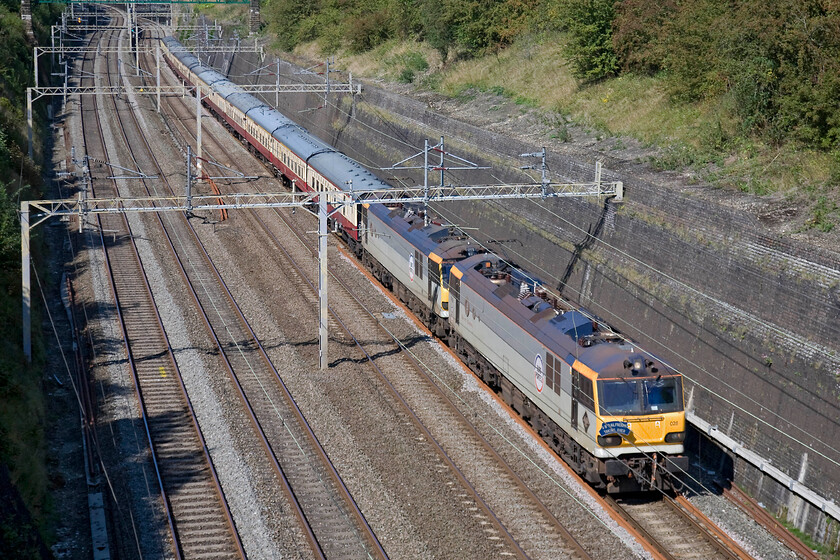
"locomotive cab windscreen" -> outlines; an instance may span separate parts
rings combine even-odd
[[[675,412],[683,411],[682,386],[681,377],[677,376],[660,377],[638,378],[598,379],[598,388],[600,414],[606,416],[637,416]]]
[[[626,435],[605,434],[598,436],[598,443],[604,447],[634,447],[638,445],[673,444],[681,444],[685,438],[684,421],[682,417],[683,406],[682,378],[678,376],[655,376],[657,377],[609,378],[597,380],[597,393],[598,405],[601,422],[622,421],[633,428]]]

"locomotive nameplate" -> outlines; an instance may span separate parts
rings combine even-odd
[[[630,434],[630,426],[628,422],[620,421],[612,421],[608,422],[604,422],[599,430],[599,435],[603,437],[609,435],[619,435],[626,436]]]

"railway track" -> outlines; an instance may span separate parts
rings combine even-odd
[[[727,487],[722,488],[724,496],[781,541],[788,548],[796,554],[798,558],[805,560],[819,560],[820,556],[792,534],[765,509],[746,493],[737,486],[733,484]]]
[[[241,558],[245,555],[210,456],[165,333],[133,237],[126,215],[98,216],[97,224],[115,303],[115,311],[121,330],[154,468],[170,533],[173,552],[176,557]],[[81,118],[86,154],[100,161],[111,161],[110,154],[105,144],[101,118],[104,108],[98,96],[84,97],[81,104]],[[93,179],[91,187],[93,196],[120,196],[120,191],[115,181],[108,179]],[[96,60],[85,58],[81,67],[89,72],[83,81],[93,82],[96,71]],[[120,39],[108,31],[105,41],[110,43]]]
[[[752,560],[751,556],[687,500],[679,495],[675,500],[662,494],[659,499],[645,498],[614,497],[607,495],[606,501],[655,551],[659,558],[666,560]]]
[[[472,438],[463,440],[463,430],[456,429],[450,433],[459,434],[445,443],[447,447],[473,457],[472,470],[485,472],[515,495],[509,497],[522,508],[532,508],[526,516],[533,522],[529,528],[520,528],[523,535],[538,529],[539,536],[527,545],[535,551],[572,558],[590,558],[586,552],[486,441],[438,388],[424,396],[438,399],[436,406],[449,407],[449,416],[439,419],[442,423],[463,428],[464,424],[470,427]],[[329,318],[332,332],[337,333],[340,344],[344,346],[358,345],[396,398],[402,403],[420,431],[435,445],[441,458],[459,478],[470,498],[488,519],[494,520],[497,527],[496,538],[507,542],[507,549],[521,558],[530,557],[509,534],[507,530],[448,455],[444,448],[422,422],[371,356],[384,353],[380,348],[364,350],[377,342],[362,342],[350,333],[336,313]],[[300,292],[313,309],[317,308],[317,291],[300,259],[313,257],[313,250],[300,231],[293,226],[282,213],[275,214],[287,224],[294,247],[289,247],[278,238],[286,235],[276,235],[257,212],[249,212],[255,221],[272,240],[288,266],[282,266],[295,285],[307,287]],[[377,321],[358,301],[352,303],[342,302],[342,315],[368,318],[362,330],[368,334],[381,330]],[[209,151],[224,160],[235,161],[234,157],[205,131],[204,139],[214,146]],[[195,118],[179,118],[178,135],[194,140],[194,132],[189,125]],[[388,368],[400,372],[407,367],[419,367],[402,356],[400,363]],[[395,351],[394,341],[386,336],[388,347],[385,352]],[[178,114],[186,117],[190,108],[186,105]],[[565,542],[565,546],[556,547],[557,540]],[[293,256],[302,247],[305,253]],[[345,295],[351,290],[344,284]],[[219,155],[218,149],[223,150],[224,158]],[[437,387],[429,380],[429,388]]]
[[[628,519],[636,519],[630,523],[643,531],[652,542],[660,542],[654,545],[664,558],[750,558],[740,548],[719,531],[715,531],[712,523],[686,503],[679,505],[675,502],[671,506],[671,512],[667,513],[653,509],[653,513],[647,513],[637,505],[620,507],[626,512],[632,510],[634,514],[627,514]],[[253,217],[267,234],[272,237],[278,248],[284,251],[291,267],[291,274],[297,284],[307,284],[310,288],[305,297],[314,306],[317,301],[316,291],[303,266],[283,247],[277,236],[255,211]],[[667,536],[683,532],[674,530],[673,521],[676,517],[685,521],[686,529],[693,526],[696,530],[696,538],[689,538],[688,546],[677,534],[676,540],[667,541]],[[361,342],[346,330],[338,337],[340,342],[356,344],[369,358],[369,353],[365,351]],[[368,313],[362,304],[357,308],[348,308],[345,302],[341,309],[344,314],[359,316]],[[672,520],[670,525],[661,531],[657,529],[657,523],[652,520],[656,518]],[[365,332],[369,333],[381,326],[376,318],[371,315],[371,322]],[[344,327],[337,315],[333,314],[330,321],[334,333],[337,326]],[[481,464],[480,469],[491,472],[497,465],[493,464]],[[288,221],[287,217],[278,212],[277,214],[291,230],[295,229]],[[299,239],[303,246],[304,240],[300,231],[296,231],[292,234]],[[459,419],[450,417],[446,421],[450,424],[457,424]],[[402,400],[398,390],[391,384],[391,389],[398,398]],[[510,541],[520,550],[520,554],[526,554],[511,537]],[[183,126],[183,134],[188,136],[190,132],[188,126]],[[546,525],[540,525],[540,534],[544,536]],[[476,449],[470,448],[469,453],[476,457]],[[423,428],[427,436],[434,439],[431,433]],[[567,557],[579,557],[572,554],[565,550]],[[444,456],[443,446],[439,442],[435,442],[440,448]],[[351,295],[352,290],[345,288],[346,295]],[[492,511],[485,504],[486,511],[492,515]],[[314,253],[314,249],[310,248],[309,259]],[[333,282],[342,282],[339,278],[334,277]],[[701,541],[708,544],[700,547]],[[384,373],[380,372],[383,378],[387,379]],[[654,537],[656,533],[660,533],[660,537]],[[452,410],[457,408],[450,403]],[[422,421],[418,420],[418,425],[422,425]],[[523,483],[522,488],[528,489]],[[411,409],[406,403],[406,409]],[[459,444],[464,445],[463,439]],[[548,513],[543,506],[544,513]],[[704,533],[706,537],[699,537]]]
[[[145,291],[136,285],[137,276],[130,273],[128,250],[120,252],[125,246],[133,245],[131,230],[126,222],[125,229],[119,229],[118,219],[112,220],[104,219],[100,223],[100,234],[107,230],[112,240],[109,244],[103,237],[102,244],[108,246],[106,256],[112,277],[112,286],[115,296],[131,365],[137,380],[137,391],[145,412],[147,430],[149,438],[152,443],[152,453],[157,455],[157,470],[162,494],[170,516],[169,520],[176,551],[187,550],[183,540],[181,531],[186,527],[189,521],[188,514],[175,514],[179,506],[184,512],[190,508],[169,504],[173,501],[172,494],[165,492],[168,486],[189,488],[193,479],[179,479],[177,469],[167,472],[168,464],[177,453],[205,455],[209,468],[212,469],[212,463],[203,440],[195,450],[196,454],[186,452],[178,435],[190,431],[187,425],[191,423],[200,439],[201,435],[193,413],[191,422],[185,422],[181,418],[180,414],[185,412],[176,408],[153,408],[157,406],[172,407],[169,403],[162,405],[159,401],[167,400],[169,395],[180,390],[184,396],[183,404],[187,409],[191,408],[175,362],[169,350],[169,368],[163,359],[157,367],[158,379],[155,379],[154,367],[157,363],[152,358],[158,359],[162,353],[155,350],[164,347],[168,348],[159,317],[155,309],[152,314],[144,310],[144,298],[152,298],[147,279],[144,278]],[[181,248],[177,239],[171,241],[175,253],[181,251],[182,261],[194,264],[203,258],[208,262],[207,268],[198,270],[182,264],[182,274],[196,286],[202,286],[217,282],[222,289],[215,295],[202,295],[199,290],[194,290],[194,297],[203,310],[212,308],[216,315],[205,313],[205,320],[212,331],[231,333],[229,326],[239,320],[242,324],[243,330],[230,335],[232,344],[218,339],[220,352],[225,354],[229,363],[228,367],[234,377],[239,377],[234,372],[243,372],[254,369],[254,361],[264,360],[266,364],[265,377],[275,376],[281,388],[282,380],[242,314],[232,296],[225,286],[220,274],[214,269],[207,253],[200,245],[197,235],[193,232],[196,243],[196,250]],[[314,528],[320,526],[322,533],[315,537],[315,546],[323,557],[355,557],[356,552],[351,550],[366,538],[352,531],[342,534],[341,529],[335,533],[324,532],[323,526],[335,524],[336,517],[326,514],[313,522],[305,512],[319,510],[324,497],[309,483],[316,478],[322,479],[323,472],[311,478],[304,470],[311,470],[310,463],[318,453],[306,456],[302,454],[301,464],[296,464],[294,460],[279,469],[290,474],[289,480],[297,478],[296,489],[290,484],[290,492],[296,496],[301,493],[304,497],[301,503],[301,515],[312,529],[313,535],[317,532]],[[254,409],[253,415],[255,424],[260,424],[259,418],[267,419],[281,417],[285,426],[285,415],[278,415],[273,397],[268,394],[260,381],[250,386],[237,381],[243,401],[252,402],[265,401]],[[734,556],[722,550],[712,553],[698,544],[686,549],[683,543],[662,543],[662,555],[667,558],[744,558],[749,556]],[[652,535],[658,531],[654,519],[657,513],[650,515],[632,505],[630,509],[639,513],[630,515],[638,525],[646,529]],[[296,435],[284,441],[282,435],[267,433],[264,437],[268,449],[273,449],[274,445],[290,449],[299,448],[299,441]],[[365,344],[378,345],[382,344],[381,340],[363,343],[348,333],[339,336],[342,342],[357,344],[363,353],[370,355],[364,348]],[[465,443],[461,441],[457,444],[465,447],[466,452],[474,457],[486,452],[476,440]],[[309,283],[308,275],[302,267],[291,273],[297,284]],[[232,309],[222,312],[218,312],[219,294],[226,295]],[[176,499],[184,495],[188,504],[204,513],[204,508],[197,506],[195,501],[189,499],[190,494],[186,491],[175,493]],[[498,466],[492,462],[478,462],[474,465],[477,470],[491,471]],[[155,416],[167,417],[170,412],[179,419],[168,424],[164,421],[155,425],[153,420]],[[524,549],[509,535],[507,540],[512,549],[519,548],[519,557],[528,557]],[[357,308],[342,308],[342,314],[365,314],[364,305]],[[330,328],[335,332],[344,325],[337,316],[332,316]],[[156,329],[163,336],[158,340],[144,335],[144,329],[151,331]],[[554,530],[550,521],[539,526],[542,539],[545,530]],[[360,548],[364,554],[370,554],[368,546],[376,541],[371,532],[371,540]],[[135,246],[134,251],[135,267],[139,266],[142,275],[142,265]],[[445,457],[444,447],[455,445],[451,442],[436,442]],[[310,302],[318,302],[313,288],[306,296]],[[380,326],[379,321],[371,315],[370,329],[374,329]],[[152,364],[152,375],[138,373],[148,365]],[[673,520],[674,515],[659,511],[658,515],[660,519],[665,518]],[[543,505],[542,511],[530,515],[534,517],[547,514],[553,517]],[[278,393],[285,393],[292,404],[292,408],[297,408],[284,386]],[[705,523],[697,519],[696,513],[686,515],[701,526]],[[434,399],[447,398],[442,392],[439,396],[426,394],[426,398]],[[460,420],[453,416],[446,418],[447,423],[457,424]],[[392,391],[397,398],[402,399],[398,388],[391,385]],[[101,159],[108,160],[108,154],[103,143]],[[576,559],[575,553],[552,551],[552,554],[560,553]],[[223,494],[216,478],[217,491],[223,505]],[[99,190],[105,185],[106,181],[98,180],[95,184]],[[677,532],[671,520],[671,526],[661,532]],[[347,518],[352,517],[345,510],[337,516]],[[725,540],[716,535],[710,539],[719,543]],[[493,516],[492,507],[485,504],[486,512]],[[496,520],[503,533],[508,531],[500,521]],[[494,476],[500,479],[507,475],[494,472]],[[88,149],[88,154],[98,157],[95,150]],[[431,439],[435,439],[431,432],[426,428],[425,432]],[[183,133],[184,138],[190,134],[186,126]],[[178,383],[173,384],[166,378],[178,379]],[[481,502],[480,495],[476,491],[476,503]],[[261,221],[258,214],[254,212],[254,219]],[[238,364],[236,356],[245,358]],[[269,225],[263,225],[267,233],[270,229]],[[302,426],[302,433],[311,429]],[[469,486],[466,477],[462,476],[464,482]],[[234,528],[234,539],[239,541]],[[326,542],[334,547],[323,547]],[[380,371],[386,382],[388,377]],[[418,419],[418,426],[422,426],[422,420]],[[297,262],[290,257],[290,264]],[[156,317],[157,327],[153,319],[151,315]],[[239,543],[239,552],[244,555]],[[338,282],[339,278],[334,278],[332,282]],[[349,288],[345,296],[351,295]],[[141,368],[136,364],[142,361]],[[626,503],[622,508],[628,510]],[[95,107],[93,113],[99,113]],[[327,466],[328,460],[322,465]],[[430,379],[431,385],[436,385]],[[523,482],[522,487],[527,490]],[[659,540],[659,536],[652,539]]]
[[[406,351],[408,342],[395,338],[354,294],[354,290],[341,276],[331,273],[330,284],[340,289],[336,304],[331,307],[331,317],[339,326],[331,332],[342,346],[355,345],[393,395],[403,406],[417,427],[426,437],[452,471],[456,473],[470,496],[489,518],[496,521],[500,535],[507,535],[511,546],[527,557],[534,556],[574,558],[590,558],[586,551],[483,436],[474,423],[466,417],[411,353]],[[282,234],[273,233],[268,223],[255,214],[257,222],[296,271],[296,277],[302,279],[308,289],[307,298],[317,306],[317,286],[306,270],[313,271],[317,250],[309,236],[283,212],[275,212],[287,229]],[[500,502],[515,503],[523,514],[515,519],[506,519],[496,511]],[[423,418],[423,409],[434,410],[435,422],[450,429],[435,431],[426,425],[428,418]],[[481,483],[469,482],[480,478],[494,481],[494,488],[482,487]],[[404,379],[408,370],[424,381],[420,383]],[[529,527],[518,525],[523,518],[529,520]],[[491,500],[489,493],[499,494]],[[352,333],[349,324],[354,324]]]
[[[670,500],[670,508],[665,512],[649,505],[620,507],[615,503],[615,508],[622,511],[625,518],[664,558],[674,559],[689,558],[750,558],[740,548],[686,501],[680,504]],[[303,280],[310,287],[305,297],[314,308],[317,304],[317,293],[312,281],[306,278],[304,268],[289,253],[280,241],[285,236],[272,233],[267,223],[255,212],[253,217],[264,231],[273,239],[276,246],[284,252],[293,268],[292,274],[298,284]],[[330,317],[332,334],[343,343],[352,342],[361,346],[360,342],[346,330],[342,330],[341,334],[335,335],[335,322],[339,320],[334,311]],[[300,231],[295,230],[286,215],[276,211],[277,216],[289,227],[293,236],[300,241],[294,246],[302,246],[306,244]],[[362,306],[350,309],[343,299],[340,308],[345,315],[363,316],[370,313]],[[363,330],[368,334],[382,325],[371,315],[372,322]],[[674,531],[673,519],[678,519],[682,530]],[[482,465],[482,470],[489,471],[496,465]],[[458,421],[450,417],[446,422],[457,426]],[[310,245],[309,258],[314,257],[315,249]],[[333,276],[333,282],[343,283],[340,278]],[[353,291],[342,286],[349,297]],[[671,524],[667,521],[663,526],[660,520],[670,520]],[[545,529],[542,525],[539,532],[543,534]],[[396,389],[392,386],[395,393],[401,399]],[[314,268],[310,262],[307,269]],[[471,450],[473,457],[476,452]],[[686,540],[684,535],[690,535]]]
[[[385,552],[291,396],[201,243],[188,219],[180,214],[172,219],[158,220],[202,318],[217,347],[219,355],[259,438],[286,492],[314,555],[323,558],[388,558]],[[130,147],[133,159],[139,168],[155,170],[167,194],[174,192],[138,122],[133,122],[139,142],[126,142]],[[165,194],[144,183],[148,195]]]
[[[504,537],[510,549],[520,557],[529,557],[507,530],[494,512],[455,464],[444,448],[457,449],[459,454],[471,456],[471,470],[483,472],[486,477],[494,480],[511,495],[506,497],[530,512],[525,516],[532,522],[529,528],[520,527],[522,535],[536,532],[539,536],[527,545],[532,551],[571,558],[589,558],[586,552],[472,425],[427,375],[428,390],[417,400],[427,403],[434,402],[437,409],[446,411],[446,415],[438,418],[439,422],[452,428],[449,441],[440,442],[441,436],[432,434],[372,356],[386,355],[400,350],[399,345],[384,332],[375,317],[358,301],[352,298],[352,289],[340,278],[333,275],[333,282],[338,283],[344,293],[340,315],[334,311],[329,318],[331,331],[342,347],[357,346],[376,371],[428,441],[432,442],[441,458],[458,477],[468,496],[487,517],[495,521],[499,538]],[[306,270],[314,269],[312,260],[316,252],[297,225],[292,224],[287,215],[279,212],[272,215],[272,223],[277,216],[288,229],[282,233],[272,232],[272,227],[256,212],[249,212],[253,219],[272,241],[278,252],[276,257],[285,261],[283,268],[296,286],[302,287],[301,294],[315,310],[318,300],[317,289]],[[387,370],[404,372],[408,366],[421,373],[422,367],[406,354],[396,359],[398,363],[388,365]],[[365,342],[352,334],[345,324],[347,317],[354,317],[355,322],[363,321],[362,327],[355,329],[366,334]],[[556,544],[556,538],[566,543],[565,547],[551,549],[551,543]],[[377,331],[386,336],[372,340],[368,338]],[[463,433],[469,433],[472,437],[465,439]],[[379,346],[384,342],[386,347]]]

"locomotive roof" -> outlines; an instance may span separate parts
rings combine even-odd
[[[644,377],[663,375],[675,375],[674,371],[654,356],[644,353],[630,342],[625,340],[623,343],[599,344],[587,347],[578,359],[592,370],[597,373],[599,378],[623,378]],[[642,364],[641,370],[636,370],[635,366],[637,362]]]
[[[672,371],[654,357],[644,354],[629,341],[613,332],[601,329],[597,321],[574,308],[569,302],[550,296],[538,279],[519,269],[504,262],[497,254],[479,254],[457,263],[454,267],[462,273],[461,282],[469,287],[518,323],[520,327],[545,344],[547,348],[571,365],[576,360],[588,367],[600,378],[619,378],[655,375],[674,375]],[[637,371],[634,366],[639,360],[643,365]]]
[[[486,252],[480,246],[471,244],[469,239],[461,235],[455,235],[440,243],[434,250],[434,255],[438,256],[442,260],[452,260],[459,261],[478,253]]]
[[[462,247],[467,244],[461,239],[455,239],[449,227],[432,222],[427,225],[421,209],[416,205],[396,205],[372,204],[369,208],[369,213],[373,213],[416,248],[427,256],[434,252],[438,256],[444,258],[443,254],[452,251],[457,251],[457,247]]]

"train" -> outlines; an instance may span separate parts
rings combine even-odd
[[[681,485],[679,474],[688,471],[688,457],[683,453],[686,430],[682,376],[592,314],[551,293],[544,282],[526,270],[472,242],[463,231],[434,217],[425,207],[395,199],[384,202],[344,205],[331,217],[331,224],[350,250],[383,286],[393,292],[437,337],[449,345],[462,361],[535,430],[539,437],[591,485],[608,493],[619,493],[675,490]],[[348,196],[349,188],[359,191],[392,188],[362,165],[312,135],[278,111],[202,63],[173,37],[162,39],[165,61],[184,82],[200,89],[204,104],[224,126],[270,167],[287,187],[330,194],[331,201]]]

